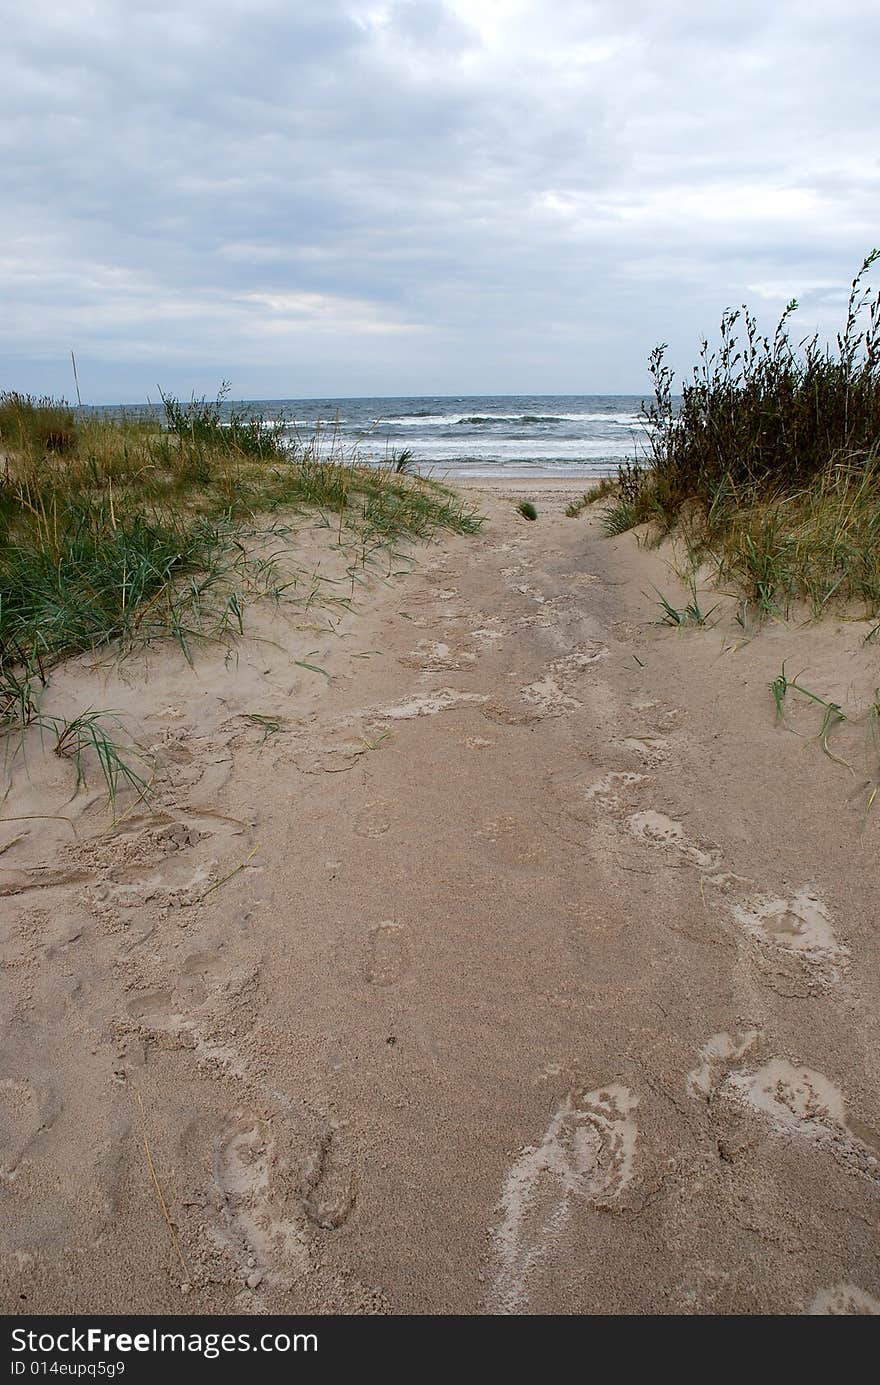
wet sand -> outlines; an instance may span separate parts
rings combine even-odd
[[[880,1312],[877,897],[878,808],[866,813],[869,752],[863,719],[878,680],[864,622],[776,623],[751,637],[722,596],[711,627],[682,633],[659,625],[656,586],[674,600],[683,594],[663,552],[600,536],[593,518],[564,519],[564,507],[587,483],[478,485],[489,523],[480,537],[443,539],[353,585],[328,530],[304,523],[299,543],[302,589],[355,596],[355,606],[254,607],[236,650],[203,649],[192,670],[169,644],[119,663],[77,658],[56,675],[44,706],[58,714],[110,706],[157,763],[151,806],[121,800],[114,826],[94,775],[75,797],[71,765],[29,741],[26,763],[15,762],[0,824],[0,1253],[0,1300],[6,1312],[643,1313],[873,1313]],[[783,662],[852,715],[833,742],[852,772],[821,753],[815,707],[792,706],[790,730],[776,725],[768,686]],[[538,522],[520,519],[514,500],[536,502]],[[172,1220],[166,1221],[147,1160],[147,1148]]]

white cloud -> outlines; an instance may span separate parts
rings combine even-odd
[[[790,0],[719,7],[640,0],[392,0],[183,0],[183,4],[34,0],[25,8],[7,1],[0,69],[0,386],[45,389],[72,344],[85,365],[91,396],[142,397],[166,367],[186,392],[216,366],[246,393],[430,390],[640,390],[650,345],[668,338],[682,368],[725,306],[755,294],[770,319],[792,294],[830,331],[839,296],[877,236],[877,87],[859,76],[880,35],[877,6],[843,0],[831,10]]]

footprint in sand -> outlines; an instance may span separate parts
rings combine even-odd
[[[337,1229],[348,1217],[355,1203],[357,1188],[354,1172],[345,1154],[339,1131],[328,1127],[320,1138],[313,1155],[309,1161],[304,1175],[302,1205],[310,1221],[324,1230]]]
[[[118,883],[111,873],[104,878],[91,882],[82,893],[82,902],[93,916],[102,920],[110,928],[121,926],[119,911],[143,910],[148,904],[158,908],[188,908],[200,904],[212,882],[212,874],[218,867],[217,859],[211,859],[200,865],[184,862],[179,869],[170,868],[163,874],[144,875],[135,869],[122,872],[125,879]]]
[[[572,771],[569,767],[550,773],[544,782],[560,804],[566,816],[595,825],[597,821],[621,817],[637,808],[644,800],[646,787],[653,783],[649,776],[629,771],[609,771],[599,774],[593,766]]]
[[[842,1092],[823,1074],[807,1067],[797,1067],[786,1059],[772,1058],[755,1071],[735,1070],[727,1076],[727,1086],[742,1102],[769,1120],[774,1132],[778,1134],[791,1134],[818,1141],[839,1139],[846,1134],[845,1107]]]
[[[488,699],[484,695],[447,688],[422,696],[416,696],[386,707],[371,709],[367,715],[371,722],[386,720],[408,720],[423,716],[431,716],[452,708],[471,703],[484,704]]]
[[[127,1012],[133,1019],[149,1021],[157,1019],[162,1029],[170,1027],[173,1016],[170,1014],[173,992],[167,989],[139,994],[126,1005]]]
[[[541,720],[543,713],[534,706],[529,710],[521,709],[513,707],[499,699],[487,699],[485,705],[481,708],[482,714],[487,720],[499,725],[520,727],[533,726]]]
[[[570,684],[595,663],[607,657],[609,652],[606,646],[596,640],[579,646],[568,654],[550,663],[544,676],[520,689],[520,696],[528,703],[538,708],[542,716],[561,716],[578,708],[583,704],[569,692]]]
[[[537,708],[542,716],[547,717],[561,716],[578,709],[582,705],[580,701],[566,692],[557,678],[548,673],[545,677],[522,688],[520,694],[524,701]]]
[[[55,1124],[63,1108],[61,1099],[53,1086],[47,1082],[39,1084],[10,1076],[0,1078],[0,1183],[15,1180],[20,1165],[29,1153],[40,1136]]]
[[[848,965],[849,949],[835,937],[828,908],[810,889],[803,888],[789,898],[763,896],[744,904],[734,904],[730,906],[734,918],[747,935],[765,951],[786,954],[795,958],[808,973],[821,982],[830,984],[839,980],[841,972]]]
[[[475,836],[489,847],[491,855],[509,865],[518,866],[535,866],[546,860],[547,850],[545,844],[526,821],[510,816],[486,818]]]
[[[197,811],[200,807],[212,805],[228,782],[233,768],[233,758],[229,745],[232,734],[215,738],[195,737],[193,727],[176,729],[173,740],[161,741],[149,749],[157,755],[160,768],[158,777],[167,783],[177,792],[188,796],[188,804]]]
[[[312,775],[347,773],[355,767],[366,751],[363,738],[356,740],[352,739],[328,740],[321,744],[316,743],[300,746],[295,743],[275,759],[274,768],[282,774],[288,762],[292,762],[300,773]]]
[[[880,1316],[880,1301],[853,1284],[843,1282],[818,1292],[807,1311],[808,1315],[867,1315]]]
[[[405,925],[387,919],[371,928],[367,940],[364,974],[368,983],[382,987],[394,985],[404,978],[411,969],[411,950],[409,940],[409,931]]]
[[[661,737],[645,735],[632,735],[632,736],[613,738],[611,744],[619,748],[636,754],[643,763],[648,766],[659,766],[669,759],[669,742]]]
[[[584,672],[594,664],[608,657],[609,653],[608,647],[599,640],[585,642],[577,646],[569,653],[552,662],[549,667],[551,672],[566,677],[575,677]]]
[[[179,977],[176,988],[176,993],[190,1004],[201,1005],[207,1000],[212,991],[222,984],[226,965],[220,954],[212,951],[199,951],[188,955],[181,964]]]
[[[309,1268],[309,1255],[303,1215],[298,1205],[294,1178],[279,1159],[275,1135],[269,1123],[250,1113],[244,1113],[228,1122],[215,1143],[213,1165],[215,1181],[222,1199],[220,1224],[212,1228],[208,1236],[231,1256],[247,1289],[254,1291],[266,1287],[286,1288]]]
[[[459,648],[453,649],[447,643],[422,640],[409,654],[400,658],[399,662],[405,666],[428,672],[457,671],[472,667],[475,662],[475,656],[472,652]]]
[[[687,837],[681,823],[655,810],[646,810],[630,815],[626,821],[627,831],[637,840],[651,846],[671,851],[702,871],[716,870],[720,864],[721,856],[717,848],[698,846]]]
[[[247,1064],[232,1040],[237,1031],[252,1024],[259,972],[258,966],[242,967],[227,971],[220,955],[209,951],[192,953],[183,964],[172,988],[168,986],[135,995],[126,1006],[130,1029],[144,1037],[164,1037],[177,1047],[191,1051],[199,1067],[212,1074],[245,1077]]]
[[[502,1219],[494,1234],[499,1265],[490,1294],[490,1311],[514,1315],[528,1304],[527,1284],[530,1273],[553,1253],[577,1203],[584,1203],[599,1208],[615,1206],[633,1178],[638,1130],[633,1115],[639,1100],[626,1086],[615,1082],[579,1096],[569,1095],[556,1110],[539,1146],[525,1147],[505,1178],[500,1203]]]
[[[393,815],[393,806],[390,801],[383,799],[375,799],[367,802],[357,814],[353,822],[354,831],[360,836],[369,839],[379,839],[386,835],[392,827]]]
[[[684,719],[684,712],[679,708],[672,706],[667,706],[654,700],[641,700],[633,703],[633,710],[640,713],[640,718],[645,724],[649,724],[655,731],[662,734],[671,732],[680,727]]]
[[[586,804],[601,808],[603,814],[624,812],[626,808],[635,806],[642,796],[641,790],[652,782],[649,776],[629,771],[610,771],[585,783],[582,776],[577,783],[579,795]]]
[[[95,1156],[93,1186],[97,1194],[100,1210],[106,1220],[110,1234],[116,1234],[119,1214],[123,1199],[132,1126],[132,1119],[125,1114],[108,1120],[103,1139],[96,1141],[94,1148]]]
[[[213,757],[205,763],[202,771],[193,787],[189,790],[188,799],[189,804],[196,809],[201,806],[211,806],[216,802],[229,781],[233,767],[232,755]]]
[[[700,1063],[687,1076],[685,1084],[688,1094],[693,1097],[708,1097],[717,1083],[716,1071],[720,1067],[726,1072],[733,1061],[740,1059],[752,1050],[762,1036],[758,1029],[748,1029],[734,1036],[725,1032],[716,1033],[710,1037],[700,1051]]]
[[[724,1034],[713,1035],[701,1051],[701,1064],[687,1075],[686,1086],[691,1097],[708,1099],[714,1122],[723,1130],[728,1123],[736,1127],[743,1112],[762,1118],[774,1136],[798,1139],[828,1150],[842,1163],[874,1179],[880,1179],[880,1133],[847,1113],[845,1098],[839,1088],[821,1072],[776,1056],[755,1067],[751,1065],[730,1066],[753,1051],[762,1037],[758,1030],[748,1030],[734,1037]],[[722,1135],[718,1149],[729,1159],[749,1145],[749,1139],[729,1141]]]
[[[186,1124],[179,1137],[179,1165],[202,1192],[185,1203],[187,1214],[181,1232],[183,1241],[199,1240],[194,1254],[188,1254],[196,1273],[215,1283],[230,1283],[240,1290],[236,1301],[244,1312],[280,1311],[281,1296],[312,1267],[310,1248],[315,1228],[334,1230],[347,1219],[357,1200],[357,1179],[340,1131],[321,1117],[302,1108],[293,1113],[286,1098],[282,1107],[271,1101],[257,1109],[245,1106],[222,1113],[202,1111]]]

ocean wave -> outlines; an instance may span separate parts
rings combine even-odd
[[[291,419],[265,420],[265,424],[273,426],[280,425],[287,431],[298,429],[314,430],[320,422],[322,433],[335,430],[338,424],[340,430],[346,426],[348,420],[341,418],[337,421],[335,417],[320,416],[306,419]]]
[[[533,426],[549,425],[572,422],[588,425],[599,423],[611,423],[621,426],[631,427],[641,425],[643,421],[640,416],[631,414],[591,413],[570,414],[484,415],[460,416],[437,416],[429,421],[440,423],[456,423],[460,426],[490,426],[494,425]],[[396,420],[383,420],[390,424]]]
[[[634,454],[632,440],[621,431],[615,438],[571,438],[546,436],[542,438],[524,436],[508,437],[491,434],[475,434],[466,440],[459,437],[434,437],[408,441],[413,446],[416,461],[429,460],[444,460],[460,457],[490,461],[503,459],[580,460],[608,459],[615,462],[632,459]],[[358,448],[365,456],[378,457],[402,443],[400,436],[378,437],[374,435],[358,440]]]
[[[558,423],[564,421],[562,416],[546,414],[547,415],[480,415],[459,417],[457,421],[460,425],[467,425],[478,426],[504,424],[522,426]]]
[[[470,425],[477,426],[503,424],[521,426],[549,424],[559,423],[564,421],[560,415],[510,415],[466,416],[458,419],[459,425]]]
[[[559,416],[562,421],[585,422],[605,422],[618,424],[624,426],[635,426],[644,424],[643,418],[637,414],[623,414],[602,412],[604,413],[588,413],[564,414]]]
[[[384,426],[405,427],[430,426],[444,424],[453,424],[459,422],[459,414],[440,415],[435,413],[421,412],[413,414],[394,417],[382,417],[374,419],[372,423]]]
[[[485,414],[463,415],[456,413],[443,414],[426,411],[416,413],[372,418],[368,423],[361,424],[363,428],[387,427],[411,429],[459,427],[469,428],[507,426],[520,428],[529,426],[544,427],[569,423],[576,423],[586,427],[598,424],[612,424],[629,428],[642,425],[643,421],[639,415],[628,413],[595,412],[528,414]]]

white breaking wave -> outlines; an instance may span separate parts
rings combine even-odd
[[[610,422],[625,426],[644,426],[644,420],[639,414],[593,413],[579,413],[577,414],[562,414],[554,416],[565,421],[590,422]]]
[[[383,427],[420,427],[457,426],[475,428],[505,424],[523,426],[531,424],[574,422],[583,424],[610,423],[627,427],[643,426],[643,420],[635,414],[599,413],[580,412],[580,413],[495,414],[467,415],[458,412],[453,414],[419,415],[392,417],[381,417],[373,420],[373,425]]]
[[[398,417],[379,418],[374,420],[374,424],[382,426],[405,427],[423,426],[434,427],[438,425],[458,423],[463,418],[460,411],[454,414],[442,415],[418,415]]]

